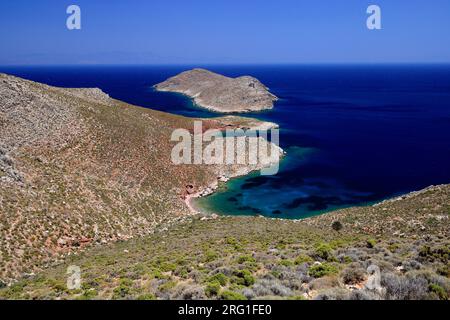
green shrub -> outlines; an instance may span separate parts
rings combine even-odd
[[[305,263],[309,263],[313,262],[313,259],[310,257],[306,255],[299,255],[294,261],[295,264],[298,265]]]
[[[67,286],[65,284],[61,283],[56,283],[52,286],[53,288],[56,292],[66,292],[67,290]]]
[[[238,257],[237,262],[240,264],[242,264],[246,262],[250,262],[253,263],[257,261],[251,256],[249,255],[242,255]]]
[[[315,278],[320,278],[324,276],[329,275],[336,274],[338,271],[336,267],[334,265],[326,263],[323,263],[323,264],[311,266],[309,269],[309,275]]]
[[[371,238],[370,240],[369,238],[366,242],[367,249],[368,248],[374,248],[377,242],[376,241],[376,240]]]
[[[177,267],[178,266],[174,263],[168,262],[161,262],[160,264],[160,268],[162,272],[164,272],[175,271]]]
[[[420,249],[419,254],[419,256],[424,259],[431,261],[439,260],[445,263],[448,263],[450,252],[450,248],[446,246],[439,247],[435,248],[432,248],[428,246],[424,246]]]
[[[390,244],[388,247],[389,251],[391,251],[393,253],[399,249],[399,245],[394,243],[395,244]]]
[[[78,297],[78,300],[90,300],[95,298],[98,294],[97,290],[90,288],[92,289],[84,290],[82,295]]]
[[[211,262],[217,259],[218,258],[218,254],[214,251],[212,250],[207,250],[204,255],[204,257],[203,261],[206,263]]]
[[[168,279],[168,276],[163,274],[161,270],[159,269],[154,269],[151,273],[151,277],[152,277],[156,279]]]
[[[331,246],[325,243],[321,243],[315,247],[315,255],[320,258],[324,260],[328,260],[332,259],[333,255],[332,254],[332,250]]]
[[[238,270],[234,272],[234,274],[233,281],[237,284],[246,286],[250,286],[254,284],[255,283],[255,279],[250,271],[246,269],[242,269],[244,270]]]
[[[175,270],[174,274],[184,279],[188,278],[189,272],[190,271],[189,267],[182,265],[184,266],[180,266]]]
[[[279,271],[273,270],[272,269],[271,274],[276,278],[280,278],[281,274]]]
[[[137,297],[137,300],[156,300],[156,296],[153,294],[149,293],[147,294],[143,294]]]
[[[439,285],[435,284],[430,284],[429,287],[430,292],[432,292],[436,294],[439,298],[441,300],[448,300],[448,296],[446,290]]]
[[[215,296],[219,294],[221,287],[220,283],[218,281],[215,281],[208,283],[205,289],[205,294],[209,297]]]
[[[124,298],[132,293],[131,287],[133,283],[130,279],[121,279],[118,287],[116,287],[113,291],[113,299],[119,299]]]
[[[221,286],[225,286],[226,285],[228,281],[228,277],[222,273],[218,273],[208,278],[209,282],[218,282]]]
[[[284,259],[282,260],[281,260],[279,264],[284,266],[289,267],[295,265],[293,264],[295,263],[290,260]]]
[[[230,237],[226,238],[226,243],[233,246],[235,250],[239,250],[243,248],[242,247],[240,243],[233,237]]]
[[[438,267],[436,272],[440,275],[450,278],[450,267],[448,263],[447,265],[443,265],[439,267]]]
[[[348,264],[349,263],[353,262],[352,258],[348,256],[344,256],[343,261],[343,262]]]
[[[170,280],[172,281],[168,281],[158,287],[159,290],[162,291],[169,291],[169,290],[174,288],[178,282]]]
[[[425,258],[432,255],[431,247],[429,246],[423,246],[419,251],[419,256]]]
[[[247,300],[247,298],[243,295],[239,293],[231,291],[225,290],[220,294],[220,298],[223,300]]]
[[[342,230],[343,226],[341,222],[339,221],[334,221],[332,224],[332,229],[338,232],[341,230]]]

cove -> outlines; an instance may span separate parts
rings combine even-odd
[[[191,100],[181,95],[154,91],[153,85],[181,72],[196,67],[203,67],[226,76],[235,77],[246,74],[256,77],[280,98],[272,110],[244,115],[280,124],[280,146],[288,153],[281,163],[279,172],[274,176],[263,177],[256,173],[230,180],[214,195],[195,201],[195,205],[206,211],[231,215],[263,215],[268,217],[298,219],[345,207],[368,204],[433,185],[450,183],[450,65],[321,65],[155,66],[53,67],[1,67],[0,71],[52,85],[66,87],[98,87],[114,98],[137,105],[190,117],[215,117],[221,115],[195,107]]]

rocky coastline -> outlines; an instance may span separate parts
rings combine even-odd
[[[160,83],[155,85],[154,88],[159,91],[174,92],[183,94],[193,99],[196,105],[209,110],[221,113],[232,113],[251,112],[271,109],[278,98],[270,92],[268,88],[257,79],[250,76],[243,76],[236,78],[231,78],[203,69],[195,69],[183,72]]]

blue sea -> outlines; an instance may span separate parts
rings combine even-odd
[[[260,215],[283,218],[301,218],[348,206],[365,205],[435,184],[450,183],[450,65],[275,65],[271,66],[203,66],[213,71],[229,76],[251,75],[262,81],[280,99],[273,110],[245,115],[278,123],[280,127],[280,145],[287,153],[276,176],[261,176],[257,173],[231,180],[213,195],[199,200],[195,203],[204,210],[223,214],[244,215]],[[191,117],[211,117],[219,115],[198,108],[187,98],[178,94],[154,92],[153,85],[194,66],[104,66],[100,67],[0,67],[0,71],[51,85],[66,87],[98,87],[113,97],[137,105]]]

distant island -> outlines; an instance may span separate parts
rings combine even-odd
[[[259,111],[273,108],[273,103],[279,99],[276,96],[269,92],[268,88],[257,79],[250,76],[243,76],[236,78],[231,78],[203,69],[196,69],[186,71],[168,79],[165,81],[154,86],[155,90],[181,93],[191,97],[198,106],[214,111],[224,113],[234,113]]]

